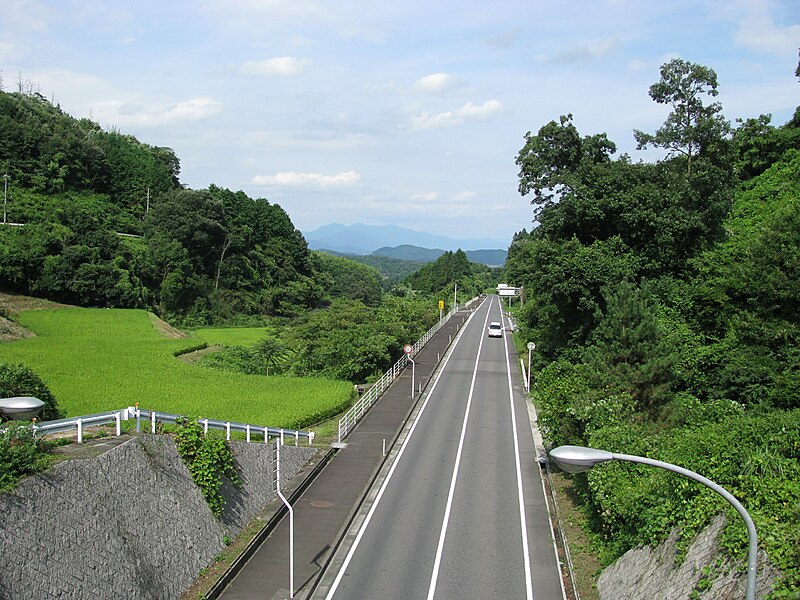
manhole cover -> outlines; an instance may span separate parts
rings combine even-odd
[[[329,508],[334,505],[330,502],[325,500],[316,500],[311,502],[311,506],[317,508]]]

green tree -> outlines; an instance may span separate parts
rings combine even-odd
[[[263,367],[263,373],[268,376],[271,368],[274,374],[285,366],[291,354],[286,345],[280,340],[271,336],[264,338],[255,345],[254,351],[257,358]]]
[[[555,358],[570,348],[576,348],[585,342],[598,321],[598,308],[602,311],[605,307],[602,291],[609,285],[624,279],[635,280],[640,266],[640,260],[618,237],[584,246],[574,238],[566,242],[555,242],[539,238],[534,238],[525,243],[524,253],[511,247],[510,258],[524,257],[525,265],[511,264],[515,284],[525,286],[526,301],[521,313],[521,323],[526,329],[526,338],[536,340],[538,353],[549,358]]]
[[[657,416],[657,409],[666,403],[671,397],[673,354],[662,335],[656,315],[655,305],[648,292],[624,280],[604,289],[605,310],[598,317],[598,324],[593,330],[584,353],[584,360],[596,372],[595,387],[605,389],[611,393],[622,392],[633,398],[636,408],[653,418]]]
[[[341,257],[334,256],[326,253],[318,252],[314,255],[319,262],[321,272],[328,277],[325,283],[325,291],[331,298],[342,297],[360,301],[369,306],[377,306],[380,302],[382,294],[381,279],[380,274],[375,268]]]
[[[559,117],[559,122],[552,121],[541,127],[535,136],[528,131],[525,135],[525,143],[515,160],[519,168],[519,191],[524,196],[534,192],[531,202],[536,208],[534,213],[537,217],[540,212],[554,204],[557,198],[578,191],[583,188],[595,165],[609,163],[611,155],[617,150],[615,144],[609,140],[605,134],[581,137],[572,122],[573,116],[571,114]]]
[[[656,103],[670,105],[672,110],[663,125],[652,135],[636,129],[634,134],[640,150],[652,145],[666,149],[669,155],[679,155],[685,158],[687,171],[691,176],[694,159],[716,143],[729,132],[730,126],[721,114],[722,106],[717,101],[707,105],[703,103],[707,96],[714,97],[718,95],[717,75],[713,69],[681,59],[673,59],[660,68],[661,79],[650,87],[649,94]]]

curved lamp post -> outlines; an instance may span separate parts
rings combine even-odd
[[[747,528],[749,541],[747,579],[746,600],[754,600],[757,569],[757,533],[753,522],[749,514],[739,501],[723,488],[712,481],[694,472],[672,464],[643,457],[616,453],[586,447],[566,445],[550,450],[549,455],[560,468],[571,473],[576,473],[585,471],[600,463],[616,460],[644,464],[665,469],[677,473],[704,484],[719,494],[732,505],[743,519]]]

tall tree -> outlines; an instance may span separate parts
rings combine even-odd
[[[525,134],[525,144],[516,158],[516,163],[520,169],[519,176],[519,191],[523,196],[533,192],[531,203],[535,206],[536,215],[554,204],[557,197],[579,190],[583,187],[593,166],[610,162],[610,157],[616,150],[616,145],[607,138],[606,133],[581,137],[572,121],[573,116],[569,114],[560,116],[559,122],[551,121],[539,129],[537,135],[532,135],[530,131]]]
[[[716,97],[718,93],[717,75],[713,69],[680,59],[673,59],[660,68],[661,79],[650,87],[649,94],[656,103],[670,105],[672,110],[663,125],[652,135],[635,129],[634,135],[638,143],[638,149],[643,149],[651,145],[666,149],[670,155],[680,155],[685,157],[687,173],[691,174],[694,160],[708,146],[712,144],[729,132],[730,126],[720,113],[722,108],[719,102],[704,104],[706,97]]]

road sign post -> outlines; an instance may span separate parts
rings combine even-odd
[[[411,356],[413,350],[413,346],[407,343],[404,347],[404,352],[407,356],[408,360],[412,363],[412,375],[411,394],[411,398],[414,398],[415,394],[415,362]]]

